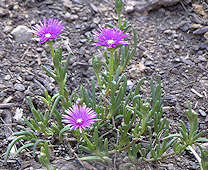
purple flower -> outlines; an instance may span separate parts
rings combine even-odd
[[[64,26],[61,21],[60,21],[57,19],[52,19],[52,18],[47,21],[45,17],[43,20],[43,24],[41,21],[40,24],[35,26],[34,29],[34,34],[36,34],[36,37],[34,38],[38,38],[40,41],[40,43],[43,43],[50,40],[55,39],[58,37],[59,37],[59,35],[62,31],[64,27]]]
[[[95,111],[90,108],[84,107],[86,106],[74,105],[73,107],[65,111],[67,115],[63,115],[62,118],[63,118],[62,122],[67,123],[68,123],[70,127],[71,125],[71,129],[75,129],[73,130],[79,129],[80,132],[82,132],[82,129],[86,129],[88,127],[96,121],[97,121],[96,116],[97,118],[97,115]]]
[[[124,33],[125,32],[118,29],[112,28],[113,29],[107,28],[101,28],[97,31],[99,32],[95,32],[95,38],[97,47],[98,46],[106,46],[108,48],[114,48],[120,45],[128,45],[126,41],[122,40],[127,37],[128,37],[128,34]]]

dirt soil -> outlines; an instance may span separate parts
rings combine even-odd
[[[42,69],[42,64],[50,68],[52,66],[49,52],[47,44],[41,45],[37,42],[33,40],[21,42],[13,37],[12,32],[17,26],[22,25],[26,26],[30,28],[36,24],[45,17],[48,18],[54,17],[64,21],[65,27],[63,38],[64,41],[58,41],[56,46],[63,44],[64,55],[70,51],[66,44],[70,46],[74,54],[71,59],[71,63],[68,73],[68,87],[71,91],[78,88],[81,84],[88,85],[90,80],[94,78],[91,60],[93,55],[100,56],[102,51],[88,42],[88,37],[93,30],[97,29],[99,25],[104,26],[105,23],[115,23],[116,17],[113,8],[113,0],[13,0],[1,0],[0,5],[0,45],[0,137],[0,169],[36,169],[41,168],[37,160],[33,159],[30,153],[26,152],[17,157],[8,161],[8,165],[3,165],[4,154],[9,143],[12,139],[11,134],[21,129],[24,124],[22,118],[17,116],[22,114],[28,118],[32,116],[24,97],[31,96],[37,108],[42,108],[43,104],[39,100],[38,96],[43,95],[43,90],[46,89],[52,94],[57,93],[57,88],[52,79],[48,77]],[[194,34],[194,30],[198,24],[196,18],[203,14],[196,10],[192,4],[180,3],[174,6],[166,8],[162,7],[149,12],[142,14],[136,12],[130,13],[124,13],[123,18],[125,18],[135,27],[138,34],[138,49],[136,55],[131,62],[126,72],[129,78],[128,84],[129,88],[133,88],[137,81],[142,77],[148,78],[142,90],[144,96],[149,90],[147,86],[151,77],[156,80],[159,75],[162,79],[162,85],[164,93],[164,109],[165,115],[169,120],[173,131],[176,131],[178,119],[186,120],[184,111],[187,107],[188,100],[192,105],[193,110],[199,115],[200,125],[200,130],[208,129],[208,104],[207,100],[208,84],[208,45],[206,38],[203,34]],[[64,170],[71,169],[126,169],[123,165],[127,160],[125,155],[119,155],[115,165],[110,167],[96,163],[81,165],[77,159],[69,159],[70,153],[67,148],[61,146],[56,148],[58,153],[53,156],[52,163],[56,165],[58,169]],[[188,151],[180,155],[158,162],[141,164],[136,169],[155,169],[182,170],[199,169],[198,163],[192,155]],[[206,22],[202,22],[200,27],[206,27]],[[207,17],[201,17],[202,20]]]

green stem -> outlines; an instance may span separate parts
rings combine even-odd
[[[200,165],[200,169],[203,170],[202,164],[201,163],[201,159],[197,153],[193,148],[193,147],[189,145],[187,148],[190,149],[190,150],[195,157],[199,163]]]
[[[54,50],[53,46],[53,42],[51,41],[48,42],[48,44],[50,49],[51,57],[52,55],[53,64],[55,68],[55,72],[57,80],[56,78],[56,80],[58,84],[59,88],[59,94],[65,98],[62,98],[62,101],[65,106],[66,101],[65,103],[66,100],[67,102],[67,98],[65,94],[65,86],[64,79],[62,80],[59,70],[59,68],[58,68],[60,65],[59,66],[55,64],[55,57],[57,57]]]
[[[46,169],[49,170],[51,170],[49,166],[50,165],[46,165]]]
[[[109,78],[110,76],[110,81],[114,80],[113,79],[114,73],[114,58],[113,53],[114,55],[114,49],[111,49],[110,52],[110,62],[109,60],[110,68],[110,74]]]
[[[97,73],[95,73],[98,81],[98,85],[99,85],[101,89],[102,87],[102,85],[100,75]]]
[[[171,153],[166,154],[162,156],[161,155],[161,159],[163,159],[176,155],[176,153],[175,152],[171,152]],[[147,159],[146,158],[142,158],[142,160],[149,162],[157,161],[153,158]]]
[[[55,53],[53,47],[53,43],[54,42],[50,41],[48,43],[53,60],[55,57]]]
[[[118,150],[115,150],[109,151],[109,154],[113,154],[119,152],[129,149],[132,145],[133,147],[133,143],[134,145],[138,140],[139,142],[140,138],[134,138],[128,145]]]
[[[121,29],[121,20],[120,11],[118,14],[118,21],[119,29]]]

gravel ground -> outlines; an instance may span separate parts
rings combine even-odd
[[[35,161],[31,161],[31,157],[27,152],[16,159],[10,160],[7,166],[3,166],[3,157],[9,142],[11,141],[11,133],[19,130],[24,125],[22,119],[17,116],[22,114],[27,117],[31,116],[25,97],[26,96],[31,96],[36,107],[43,108],[43,104],[40,101],[37,96],[43,95],[43,90],[47,89],[51,95],[57,93],[57,88],[53,80],[44,74],[41,67],[43,65],[51,67],[51,61],[47,45],[41,45],[37,42],[31,39],[32,35],[29,29],[45,17],[49,18],[53,17],[64,21],[65,25],[65,29],[63,39],[58,41],[56,45],[63,45],[63,51],[65,56],[70,50],[69,45],[74,54],[71,59],[70,67],[68,73],[68,87],[70,91],[76,89],[82,84],[88,85],[90,80],[95,77],[92,70],[91,61],[92,55],[101,56],[100,48],[95,47],[88,42],[88,38],[92,31],[108,22],[115,23],[116,17],[113,9],[112,0],[13,0],[1,0],[0,5],[0,46],[0,126],[0,169],[36,169],[40,168],[39,164]],[[207,100],[208,84],[208,55],[207,57],[208,44],[206,36],[208,31],[208,16],[206,10],[200,4],[184,3],[179,3],[173,6],[154,5],[154,8],[147,5],[147,10],[139,11],[138,6],[134,1],[128,1],[127,5],[123,18],[125,18],[136,28],[138,35],[138,48],[137,53],[128,67],[126,73],[129,78],[128,84],[129,88],[133,88],[137,81],[142,77],[148,77],[142,90],[144,96],[149,90],[147,86],[151,77],[155,79],[159,76],[162,78],[165,116],[169,119],[173,131],[176,131],[178,119],[185,119],[184,111],[187,107],[187,103],[189,100],[195,112],[198,113],[200,122],[200,130],[204,130],[208,128],[208,104]],[[199,165],[192,155],[188,151],[183,154],[157,163],[139,165],[137,169],[165,169],[172,170],[199,169]],[[52,162],[61,170],[70,169],[84,169],[76,159],[72,160],[59,159],[57,155]],[[126,162],[125,153],[118,156],[116,169],[125,169],[122,164]],[[84,163],[88,169],[113,169],[104,165]],[[60,152],[64,148],[66,154],[63,156],[70,156],[67,149],[63,146],[56,149]],[[206,4],[205,0],[202,4]]]

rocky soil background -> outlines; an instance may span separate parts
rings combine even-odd
[[[53,17],[62,20],[65,24],[65,28],[63,39],[57,42],[57,46],[62,45],[65,56],[72,50],[73,54],[68,75],[68,87],[71,91],[78,88],[80,84],[88,85],[90,80],[95,78],[92,70],[91,59],[93,55],[101,56],[100,48],[95,47],[88,40],[93,30],[97,29],[99,25],[103,26],[107,23],[115,23],[116,17],[113,8],[113,0],[0,0],[0,7],[0,79],[0,169],[37,169],[42,167],[33,159],[29,152],[22,153],[20,157],[9,160],[7,166],[3,166],[3,160],[4,154],[9,143],[12,140],[11,133],[20,130],[24,124],[22,118],[23,116],[32,117],[25,99],[26,96],[31,96],[37,108],[44,108],[37,96],[43,95],[43,90],[47,89],[52,94],[57,93],[57,88],[52,79],[47,76],[42,70],[41,66],[44,65],[50,68],[52,66],[49,51],[47,45],[41,45],[32,39],[31,28],[45,17],[48,18]],[[164,94],[164,111],[169,120],[173,130],[176,131],[177,123],[179,119],[185,119],[184,111],[187,107],[186,102],[190,100],[193,110],[199,115],[200,123],[200,130],[208,129],[208,104],[207,100],[208,84],[208,5],[208,1],[174,0],[126,0],[123,18],[125,18],[136,28],[138,35],[138,49],[136,54],[128,68],[126,73],[129,77],[128,88],[131,89],[141,77],[148,77],[142,90],[144,97],[149,91],[148,86],[151,76],[156,80],[159,75],[162,79],[162,83]],[[60,170],[75,169],[124,169],[123,164],[129,161],[125,154],[119,155],[114,166],[110,167],[96,163],[90,164],[86,162],[82,165],[75,159],[71,159],[71,154],[68,148],[61,146],[56,147],[52,161]],[[183,154],[160,162],[149,164],[141,164],[137,169],[165,169],[172,170],[199,169],[199,166],[195,159],[188,151]]]

